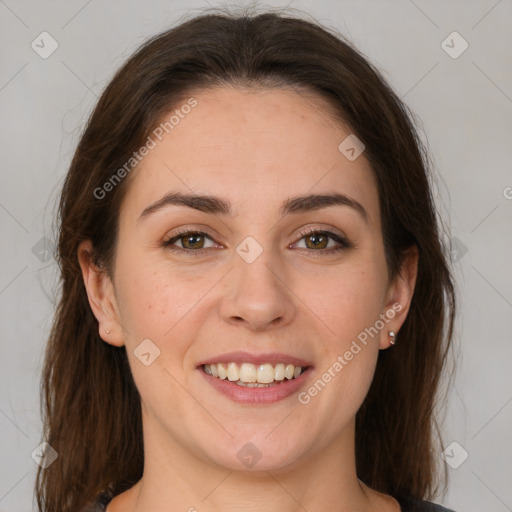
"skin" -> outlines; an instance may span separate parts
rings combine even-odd
[[[80,245],[79,258],[91,307],[99,323],[99,332],[106,343],[125,347],[142,403],[145,459],[144,476],[134,487],[113,499],[106,512],[155,512],[173,510],[286,512],[331,510],[364,512],[401,510],[397,501],[364,485],[356,476],[354,448],[355,416],[371,384],[379,351],[390,348],[388,330],[398,332],[407,315],[416,279],[417,250],[411,250],[397,279],[389,280],[384,254],[376,179],[364,155],[350,162],[337,148],[351,131],[327,115],[328,106],[321,97],[288,89],[245,90],[219,87],[194,94],[198,104],[144,159],[134,174],[120,212],[119,241],[112,280],[91,262],[89,241]],[[298,392],[274,404],[253,406],[234,402],[212,388],[196,368],[200,361],[228,351],[285,352],[312,362],[315,368],[300,391],[307,390],[351,345],[359,333],[376,322],[397,303],[403,307],[307,405],[298,402]],[[215,195],[231,201],[235,215],[205,213],[182,206],[168,206],[138,221],[142,211],[170,191]],[[368,222],[353,208],[339,205],[308,212],[281,216],[278,209],[284,200],[301,194],[342,193],[360,202],[367,212]],[[299,230],[310,227],[344,234],[353,246],[324,255]],[[177,239],[175,252],[163,245],[180,226],[208,232],[185,252],[186,239]],[[135,348],[147,337],[160,349],[160,356],[147,367],[134,356]],[[264,249],[256,260],[249,264],[235,252],[238,245],[249,235]],[[249,441],[263,454],[250,470],[241,463],[236,452]],[[206,253],[195,257],[189,252],[206,247]],[[327,249],[340,245],[330,238]]]

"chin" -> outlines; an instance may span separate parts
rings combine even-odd
[[[211,446],[210,444],[208,458],[217,465],[233,471],[248,471],[254,473],[265,471],[277,471],[291,468],[297,463],[300,456],[297,455],[297,449],[291,451],[289,446],[284,448],[283,443],[277,443],[270,440],[251,438],[253,440],[243,441],[235,441],[229,446],[225,446],[219,453],[211,453]],[[248,435],[245,439],[251,439]]]

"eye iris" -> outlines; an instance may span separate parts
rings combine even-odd
[[[177,238],[181,241],[183,249],[199,249],[203,248],[205,235],[197,232],[195,233],[187,233],[180,236]],[[307,247],[317,249],[317,248],[324,249],[328,246],[329,235],[324,232],[314,232],[305,236],[305,238]],[[199,242],[200,239],[204,239],[202,243]]]
[[[326,247],[328,243],[328,237],[323,234],[311,234],[306,237],[306,244],[309,248],[308,240],[314,239],[315,240],[324,239],[320,242],[313,242],[313,248],[318,248],[318,247],[322,248],[322,249]],[[323,246],[322,242],[324,242]]]
[[[203,238],[203,235],[199,234],[189,234],[181,237],[183,247],[188,248],[202,248],[204,241],[203,242],[200,247],[194,246],[195,247],[190,247],[190,241],[199,238]],[[192,241],[192,245],[194,244]]]

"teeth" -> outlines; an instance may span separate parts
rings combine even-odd
[[[257,374],[257,382],[265,384],[272,383],[274,380],[274,368],[269,364],[258,365]]]
[[[274,373],[274,377],[276,381],[280,381],[284,380],[285,376],[285,365],[281,363],[280,363],[275,366]]]
[[[274,368],[270,363],[256,365],[249,363],[242,363],[239,367],[235,362],[225,364],[223,363],[207,365],[203,365],[203,370],[208,374],[223,380],[227,379],[232,382],[236,382],[239,385],[250,387],[266,387],[272,384],[281,382],[285,379],[290,380],[298,377],[305,370],[300,365],[296,367],[292,364],[277,363]]]
[[[258,382],[257,377],[258,372],[253,364],[243,363],[240,368],[239,373],[239,378],[242,382],[249,383],[254,383]],[[213,367],[216,365],[212,365]]]
[[[227,371],[226,367],[222,364],[218,364],[217,367],[218,373],[218,377],[221,379],[226,379],[227,377]],[[206,364],[205,366],[207,366]]]
[[[227,373],[227,377],[229,381],[235,381],[239,380],[239,370],[236,364],[234,363],[230,363],[228,364]]]
[[[239,381],[236,382],[237,385],[244,387],[268,387],[276,385],[276,383],[270,383],[266,384],[258,383],[246,383],[239,380]]]

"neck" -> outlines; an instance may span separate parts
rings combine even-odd
[[[355,469],[354,438],[354,426],[352,422],[338,438],[313,454],[308,454],[284,468],[256,471],[252,469],[243,471],[225,468],[197,456],[153,424],[151,429],[145,429],[144,441],[145,461],[143,478],[127,492],[122,504],[123,512],[167,512],[171,509],[192,512],[237,512],[241,509],[253,512],[290,512],[326,510],[370,512],[376,510],[388,510],[382,504],[390,504],[389,499],[383,501],[384,496],[370,489],[358,480]],[[107,512],[117,512],[117,507],[111,506]]]

